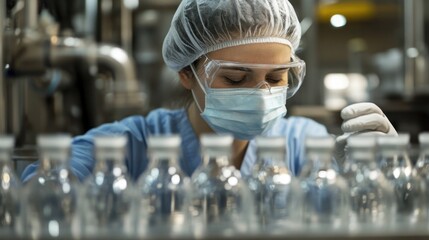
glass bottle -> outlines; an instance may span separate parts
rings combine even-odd
[[[267,167],[267,163],[264,158],[257,157],[256,161],[253,166],[252,170],[249,176],[248,175],[245,179],[253,199],[254,205],[254,212],[257,219],[256,220],[261,228],[261,230],[265,230],[267,218],[266,217],[265,196],[266,188],[265,188],[267,180],[268,174]]]
[[[25,224],[24,228],[30,238],[71,238],[76,236],[77,216],[76,211],[78,189],[77,180],[69,168],[69,162],[71,139],[69,135],[57,134],[59,135],[38,135],[37,142],[39,152],[40,162],[37,173],[24,185],[23,209]]]
[[[409,142],[410,138],[409,134],[400,134],[397,136],[381,136],[377,138],[377,142],[379,150],[378,161],[380,168],[388,180],[393,186],[395,198],[397,206],[397,210],[395,218],[396,222],[402,226],[407,225],[413,225],[422,220],[425,216],[425,197],[426,184],[413,168],[411,161],[408,154]]]
[[[275,234],[296,230],[301,218],[301,211],[298,209],[301,207],[302,199],[299,181],[291,174],[287,166],[286,158],[286,139],[283,137],[264,137],[260,136],[255,139],[257,150],[257,161],[251,177],[249,178],[248,183],[254,198],[256,216],[259,218],[259,221],[266,233]]]
[[[179,166],[178,162],[181,151],[181,140],[179,135],[162,135],[158,136],[150,136],[148,139],[148,154],[150,161],[149,166],[138,180],[137,186],[139,195],[136,225],[138,237],[146,236],[163,238],[181,236],[186,236],[189,232],[189,218],[188,206],[190,185],[189,179],[183,172]]]
[[[307,178],[302,179],[303,201],[303,218],[304,224],[309,224],[310,229],[316,229],[325,230],[334,229],[336,230],[343,229],[348,226],[347,224],[349,209],[348,188],[347,183],[343,177],[336,171],[333,165],[333,159],[334,139],[329,136],[324,137],[306,137],[305,146],[314,150],[308,158],[314,163],[313,168],[310,174]]]
[[[419,151],[420,153],[418,159],[416,163],[415,168],[418,174],[425,179],[429,179],[429,132],[419,133]]]
[[[376,140],[374,136],[360,136],[350,136],[347,141],[348,147],[347,158],[348,168],[345,169],[345,176],[348,182],[350,189],[350,203],[351,207],[350,218],[350,227],[351,231],[356,231],[364,229],[369,230],[376,230],[390,227],[391,221],[395,211],[395,203],[393,195],[393,189],[378,167],[375,158]]]
[[[14,232],[19,230],[19,210],[20,206],[19,203],[21,198],[20,196],[21,184],[13,169],[12,164],[12,156],[15,142],[15,138],[13,136],[5,135],[0,135],[0,204],[0,229],[1,233],[6,234],[13,234]]]
[[[198,237],[205,236],[226,236],[246,234],[255,228],[254,224],[253,203],[250,191],[248,187],[242,179],[240,173],[235,167],[230,164],[231,151],[233,139],[232,135],[226,134],[219,135],[211,134],[206,134],[201,136],[200,141],[201,145],[202,163],[196,170],[192,176],[192,203],[191,212],[193,219],[194,234]]]
[[[319,155],[320,149],[321,146],[317,145],[309,144],[305,146],[305,158],[306,158],[303,166],[299,174],[299,179],[303,180],[304,179],[308,178],[312,172],[314,167],[314,164],[318,162]]]
[[[423,180],[425,182],[426,188],[426,201],[428,201],[429,199],[429,191],[427,188],[429,185],[429,132],[419,133],[419,145],[420,153],[418,159],[416,163],[415,168],[418,174]],[[429,205],[427,202],[426,204],[426,217],[428,217],[429,213]]]
[[[116,136],[94,136],[95,154],[96,161],[93,174],[86,179],[83,185],[80,211],[81,227],[84,236],[93,237],[91,236],[103,237],[120,236],[124,237],[132,234],[132,211],[131,207],[133,196],[133,186],[129,176],[124,162],[125,158],[127,139],[125,135],[120,135]]]

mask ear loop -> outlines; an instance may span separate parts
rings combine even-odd
[[[195,77],[200,88],[201,88],[205,95],[207,95],[207,93],[201,82],[200,78],[199,78],[193,65],[191,64],[190,66],[191,70],[193,73]],[[203,111],[199,103],[193,90],[191,88],[191,92],[192,94],[198,109],[199,109],[200,113],[203,113]]]

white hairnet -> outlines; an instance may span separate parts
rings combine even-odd
[[[174,16],[168,33],[164,40],[162,52],[165,63],[172,69],[178,71],[189,65],[201,56],[206,53],[228,47],[253,43],[281,43],[289,45],[294,53],[299,44],[301,33],[301,28],[295,12],[288,0],[182,0]]]

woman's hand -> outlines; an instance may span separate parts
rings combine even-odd
[[[350,105],[344,108],[341,112],[341,117],[343,120],[342,126],[341,126],[343,133],[341,136],[336,137],[336,146],[335,150],[334,155],[340,167],[342,167],[345,160],[345,150],[347,142],[347,138],[351,135],[359,134],[370,135],[389,135],[396,136],[398,135],[395,129],[379,107],[373,103],[366,102],[362,103],[358,103]]]

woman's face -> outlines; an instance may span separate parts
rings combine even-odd
[[[203,85],[207,84],[209,88],[232,88],[255,87],[267,87],[268,83],[271,87],[278,86],[283,86],[287,85],[288,69],[282,68],[274,65],[280,65],[290,63],[291,59],[291,50],[289,46],[277,43],[265,43],[263,44],[251,44],[231,47],[211,52],[206,55],[209,59],[202,58],[196,67],[197,74]],[[205,95],[194,76],[192,88],[199,104],[204,110],[204,101]],[[210,67],[209,62],[214,60],[216,62],[226,63],[224,67]],[[251,68],[252,64],[263,64],[264,67]],[[228,65],[228,61],[235,64]],[[271,68],[270,65],[276,66]]]

